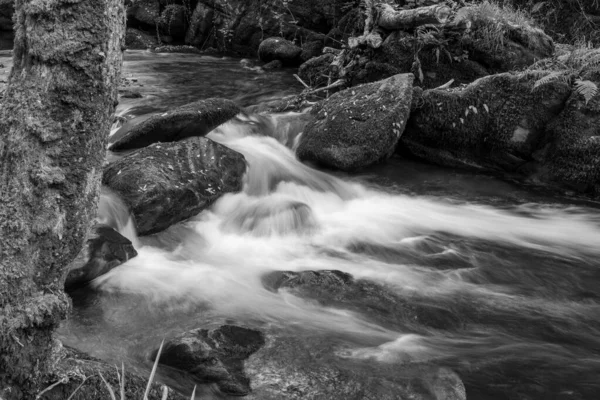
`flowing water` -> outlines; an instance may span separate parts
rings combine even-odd
[[[136,239],[126,223],[128,217],[111,194],[105,196],[104,214],[122,221],[123,231],[135,241],[139,255],[94,282],[97,293],[77,293],[73,317],[61,328],[62,341],[97,356],[144,372],[151,366],[147,356],[161,341],[190,329],[232,322],[265,330],[281,329],[302,336],[331,341],[331,357],[346,363],[368,363],[372,376],[391,374],[389,366],[426,363],[452,368],[463,379],[469,399],[600,399],[600,247],[600,212],[597,204],[565,198],[490,177],[396,159],[355,176],[318,170],[297,161],[293,150],[307,117],[301,112],[274,115],[242,115],[211,132],[209,137],[243,154],[249,164],[242,193],[224,195],[211,209],[154,237]],[[205,97],[218,96],[234,99],[246,106],[300,90],[288,71],[265,74],[238,60],[182,55],[135,52],[126,56],[125,76],[139,80],[136,87],[145,97],[120,103],[118,113],[129,120]],[[413,303],[448,314],[462,323],[457,327],[442,330],[408,321],[401,326],[375,322],[364,314],[323,306],[282,291],[276,294],[265,289],[260,278],[272,271],[325,270],[345,271],[357,278],[377,282]]]

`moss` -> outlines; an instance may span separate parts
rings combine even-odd
[[[485,168],[515,171],[533,157],[543,138],[545,126],[559,114],[571,92],[569,86],[561,82],[556,82],[540,91],[532,91],[533,84],[539,75],[534,73],[516,74],[505,73],[482,78],[463,89],[425,91],[419,108],[413,111],[405,133],[402,138],[402,150],[423,157],[429,161],[444,165],[472,167],[476,166]]]

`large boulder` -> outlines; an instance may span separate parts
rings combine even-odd
[[[184,39],[188,28],[188,11],[184,5],[176,4],[168,4],[162,11],[158,23],[162,32],[176,39]]]
[[[133,23],[135,25],[145,25],[146,28],[155,27],[160,17],[160,4],[158,0],[137,0],[129,3],[126,10],[127,18],[129,24]]]
[[[248,328],[232,325],[224,325],[212,330],[198,329],[188,332],[165,343],[159,358],[159,363],[174,368],[188,372],[201,383],[216,383],[223,394],[239,396],[247,395],[250,391],[250,382],[244,373],[244,360],[259,349],[265,344],[265,339],[261,332]],[[157,351],[152,354],[152,359],[156,359]]]
[[[412,98],[412,86],[414,78],[412,74],[400,74],[379,82],[359,86],[336,93],[316,106],[312,112],[316,118],[308,124],[301,138],[297,151],[298,157],[302,160],[317,162],[322,165],[348,171],[360,169],[385,160],[391,156],[404,130],[409,115]]]
[[[462,327],[462,317],[444,308],[428,304],[421,299],[414,297],[403,298],[385,286],[367,280],[355,279],[349,274],[335,270],[324,270],[320,271],[304,271],[300,272],[282,271],[275,271],[264,275],[262,279],[263,285],[268,290],[276,292],[282,289],[287,289],[297,296],[317,301],[324,306],[345,309],[360,313],[366,318],[380,325],[393,329],[415,331],[427,327],[439,329],[454,329]]]
[[[547,126],[547,142],[534,157],[538,168],[535,174],[537,179],[553,182],[600,199],[600,95],[597,94],[587,102],[579,93],[573,93],[562,112]],[[596,86],[600,86],[600,73],[595,76],[582,76],[583,80],[587,81],[589,86],[593,81]]]
[[[158,142],[171,142],[194,136],[203,136],[242,111],[233,101],[217,98],[210,98],[188,104],[151,117],[132,127],[125,127],[115,133],[111,138],[110,150],[117,151],[136,149]]]
[[[65,283],[65,290],[70,291],[85,285],[94,279],[106,273],[137,255],[137,253],[131,241],[109,226],[101,224],[98,224],[93,227],[88,236],[84,248],[80,254],[69,266],[69,271]]]
[[[161,231],[173,224],[193,216],[209,206],[224,193],[239,191],[242,186],[242,182],[246,167],[245,159],[242,155],[209,139],[201,137],[195,137],[172,143],[157,143],[132,153],[108,165],[103,174],[103,183],[119,195],[130,209],[134,217],[139,234],[145,235]]]
[[[515,172],[531,160],[543,137],[546,125],[560,113],[571,93],[570,85],[558,80],[534,90],[534,83],[543,76],[536,72],[522,73],[506,73],[484,77],[461,89],[443,90],[428,90],[414,100],[414,108],[399,147],[400,152],[441,165]]]
[[[296,66],[300,64],[302,59],[301,58],[302,49],[291,42],[285,39],[277,37],[271,37],[262,41],[258,49],[258,56],[261,61],[268,62],[278,60],[287,66]]]

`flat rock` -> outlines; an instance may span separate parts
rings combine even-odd
[[[156,143],[132,153],[108,165],[103,174],[103,183],[119,195],[133,214],[139,235],[146,235],[164,230],[171,225],[196,215],[209,206],[224,193],[239,191],[242,186],[242,181],[246,166],[244,156],[207,138],[199,137],[192,137],[179,142],[169,143]]]
[[[308,124],[301,138],[297,151],[298,157],[304,161],[312,161],[325,166],[347,171],[357,170],[384,161],[392,155],[403,132],[409,116],[412,98],[413,74],[398,74],[382,81],[361,85],[336,93],[313,108],[312,113],[316,118]]]
[[[241,110],[233,101],[217,98],[209,98],[181,106],[161,114],[155,115],[128,129],[122,129],[116,132],[110,139],[112,143],[108,149],[115,151],[130,150],[141,148],[157,142],[174,142],[188,137],[205,135],[218,126],[237,115]]]

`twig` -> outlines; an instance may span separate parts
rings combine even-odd
[[[304,82],[297,74],[292,75],[307,89],[308,89],[312,88]]]
[[[51,390],[55,387],[61,384],[63,384],[66,382],[63,378],[63,380],[58,381],[42,390],[41,392],[37,394],[36,399],[36,400],[41,398],[42,394],[43,394]]]
[[[444,84],[440,86],[435,88],[435,90],[447,89],[448,88],[454,83],[454,79],[451,79],[451,80]]]
[[[343,86],[347,83],[344,79],[340,79],[328,86],[310,91],[304,94],[306,95],[310,95],[324,91],[327,91],[331,89]]]

